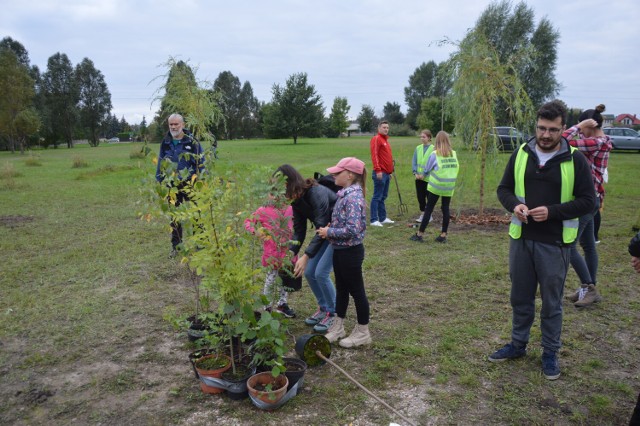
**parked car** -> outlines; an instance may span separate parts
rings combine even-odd
[[[120,142],[120,139],[118,137],[115,137],[108,139],[107,142]]]
[[[528,142],[529,136],[513,127],[499,126],[492,129],[489,134],[489,138],[495,138],[495,146],[501,151],[512,151],[522,144]],[[474,149],[478,149],[478,137],[476,136],[474,143]]]
[[[610,137],[614,149],[629,150],[640,150],[640,135],[634,130],[630,128],[614,127],[609,128],[603,128],[603,132]]]

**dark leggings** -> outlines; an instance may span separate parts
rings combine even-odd
[[[424,212],[426,207],[427,191],[428,182],[424,180],[415,179],[415,183],[417,199],[419,204],[419,211]]]
[[[427,190],[427,203],[423,218],[419,228],[419,232],[422,233],[424,232],[429,222],[431,215],[440,196],[433,193]],[[450,211],[449,209],[451,198],[452,197],[442,196],[441,208],[443,216],[442,225],[442,234],[447,232],[450,220]]]
[[[333,261],[336,289],[336,314],[341,318],[345,318],[349,302],[349,296],[353,296],[357,315],[357,322],[361,325],[365,325],[369,323],[370,309],[364,286],[362,267],[365,252],[363,243],[359,245],[342,249],[338,249],[334,245]]]
[[[631,418],[629,424],[629,426],[639,426],[640,424],[640,395],[639,393],[637,402]]]
[[[601,223],[601,214],[599,208],[598,210],[594,216],[593,220],[594,222],[594,232],[595,240],[599,242],[599,231]]]

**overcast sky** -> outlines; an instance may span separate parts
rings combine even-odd
[[[139,123],[144,115],[150,121],[158,107],[154,94],[163,81],[153,79],[167,72],[162,66],[172,56],[198,67],[197,78],[213,82],[220,72],[229,70],[243,82],[249,81],[258,100],[270,102],[272,84],[283,84],[292,73],[304,72],[322,98],[328,114],[336,96],[346,97],[351,106],[350,115],[355,119],[363,104],[370,104],[378,114],[386,102],[398,102],[406,113],[404,90],[410,76],[422,62],[446,60],[454,48],[438,46],[435,42],[444,38],[460,40],[490,2],[486,0],[398,0],[394,1],[322,0],[315,1],[273,0],[200,1],[130,0],[26,0],[3,2],[0,24],[0,39],[9,36],[23,44],[28,51],[31,62],[45,72],[48,58],[57,52],[66,53],[74,66],[87,56],[104,75],[112,96],[113,113],[131,123]],[[640,113],[640,6],[636,0],[538,0],[526,2],[535,12],[536,22],[546,15],[560,32],[556,75],[563,88],[558,97],[570,106],[587,109],[604,102],[610,114]]]

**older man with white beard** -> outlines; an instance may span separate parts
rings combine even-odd
[[[201,146],[188,130],[184,129],[184,118],[179,114],[174,113],[168,117],[169,130],[165,136],[161,144],[158,159],[156,175],[156,181],[165,183],[170,187],[176,187],[178,190],[175,201],[176,208],[182,203],[189,200],[187,193],[183,190],[190,182],[193,175],[197,176],[204,172],[204,158]],[[170,257],[176,257],[178,246],[182,241],[182,227],[180,223],[173,220],[171,224],[172,232],[171,240],[172,246]]]

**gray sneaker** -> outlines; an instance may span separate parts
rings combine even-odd
[[[305,324],[312,326],[314,326],[320,322],[326,315],[326,314],[327,313],[319,308],[318,309],[314,314],[309,317],[305,319]]]
[[[329,312],[324,313],[326,314],[324,318],[315,325],[313,329],[315,332],[322,333],[326,333],[327,331],[331,326],[334,320],[335,316],[336,315]]]

